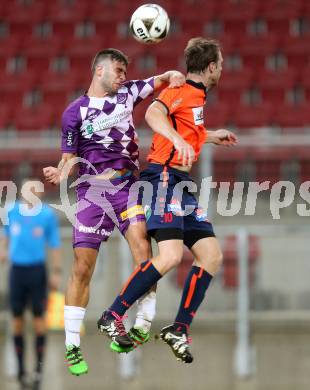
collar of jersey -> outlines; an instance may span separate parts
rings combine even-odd
[[[204,90],[205,94],[207,93],[207,89],[202,82],[196,82],[192,80],[188,79],[187,78],[186,83],[198,89],[200,89]]]

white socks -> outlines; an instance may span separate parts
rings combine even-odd
[[[64,308],[64,314],[65,330],[66,338],[65,343],[68,348],[69,345],[80,346],[80,331],[81,327],[85,314],[85,308],[73,306],[69,306],[65,305]]]
[[[137,328],[142,328],[143,331],[146,332],[150,331],[151,325],[151,323],[155,316],[156,310],[156,293],[153,291],[146,293],[141,299],[138,300],[138,306],[136,319],[134,327]]]

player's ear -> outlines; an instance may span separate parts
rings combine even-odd
[[[211,62],[209,65],[209,69],[211,74],[212,73],[216,70],[217,66],[218,65],[214,62]]]
[[[100,65],[97,65],[95,69],[95,74],[100,77],[100,75],[101,77],[104,71],[104,67],[101,63]]]

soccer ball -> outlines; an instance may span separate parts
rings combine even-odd
[[[136,10],[132,15],[130,22],[130,28],[132,32],[134,38],[140,42],[148,44],[153,43],[157,43],[166,37],[169,31],[170,25],[170,21],[167,12],[160,6],[156,4],[145,4],[136,9]]]

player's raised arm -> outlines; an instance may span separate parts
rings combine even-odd
[[[185,76],[180,72],[175,70],[171,70],[159,75],[155,76],[154,81],[154,90],[157,90],[161,88],[169,86],[167,87],[171,88],[178,87],[182,86],[185,82]]]
[[[191,145],[186,142],[175,130],[170,124],[167,117],[167,111],[163,104],[159,102],[155,101],[148,108],[146,112],[145,117],[146,121],[153,131],[161,135],[166,138],[173,143],[175,148],[178,153],[178,159],[182,161],[182,166],[191,166],[193,162],[195,155],[194,151]]]
[[[72,159],[76,157],[76,153],[62,153],[62,158],[59,163],[57,167],[53,167],[51,166],[43,168],[43,173],[46,181],[50,183],[55,185],[59,184],[62,179],[67,176],[71,175],[73,171],[72,169],[69,169],[69,165],[67,163]]]

